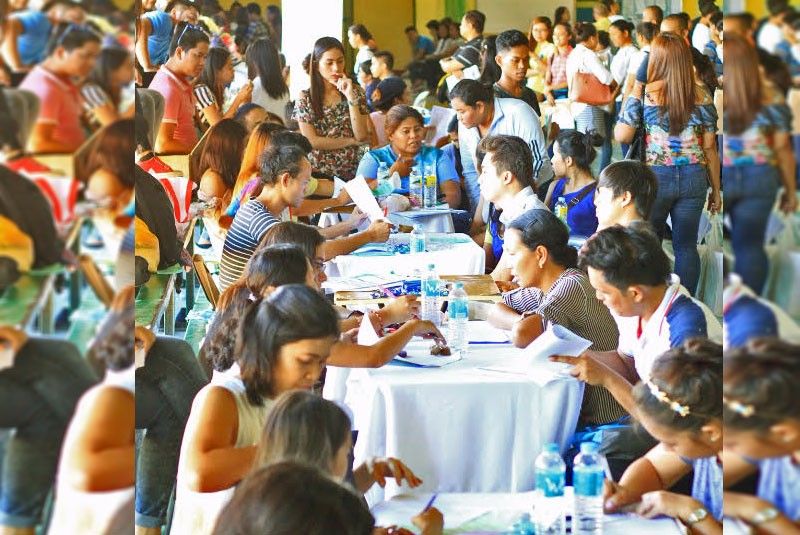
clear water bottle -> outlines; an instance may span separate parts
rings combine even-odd
[[[381,162],[378,169],[377,174],[377,178],[379,181],[383,180],[387,180],[389,177],[389,165],[385,162]]]
[[[423,206],[423,178],[418,167],[416,166],[412,168],[409,177],[409,200],[413,208],[418,208]]]
[[[448,314],[448,343],[453,353],[459,352],[462,358],[466,357],[468,352],[468,335],[467,331],[468,327],[469,310],[467,294],[464,289],[463,283],[457,281],[449,295]]]
[[[523,513],[517,521],[513,526],[510,535],[536,535],[535,526],[532,521],[529,513]]]
[[[440,324],[439,297],[439,281],[434,264],[429,264],[427,270],[423,275],[421,286],[422,299],[421,300],[421,319],[429,321],[438,326]]]
[[[424,208],[434,208],[437,204],[437,181],[435,173],[435,168],[432,166],[425,166],[424,187]]]
[[[572,534],[597,535],[603,534],[603,489],[605,460],[598,450],[598,444],[589,442],[581,443],[579,454],[575,458],[573,466],[574,501],[574,509]]]
[[[565,531],[565,504],[563,499],[566,475],[566,466],[560,454],[558,444],[548,443],[535,461],[535,502],[534,515],[537,535],[563,535]]]
[[[554,210],[555,215],[566,225],[567,224],[568,210],[568,204],[563,196],[559,197],[555,205]]]
[[[424,253],[426,250],[426,237],[421,225],[417,224],[413,228],[409,236],[409,249],[411,254]]]

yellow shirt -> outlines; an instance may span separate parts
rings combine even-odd
[[[538,58],[546,63],[549,58],[555,53],[556,49],[555,44],[548,42],[539,42],[534,50],[534,54],[530,59],[529,65],[531,69],[535,71],[534,75],[528,78],[527,86],[534,91],[538,93],[544,93],[545,83],[546,68],[539,64],[535,58]]]
[[[604,31],[608,32],[609,29],[611,24],[611,20],[610,19],[606,17],[599,20],[594,23],[595,26],[598,32],[600,31]]]

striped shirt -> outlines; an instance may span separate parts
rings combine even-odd
[[[270,213],[260,201],[253,199],[248,202],[239,209],[227,234],[224,243],[220,266],[220,290],[224,290],[238,280],[244,272],[245,266],[256,250],[260,241],[269,228],[281,221]]]
[[[217,100],[211,89],[205,84],[197,84],[193,89],[196,100],[196,108],[201,112],[206,108],[213,105],[218,106]]]
[[[86,113],[86,119],[91,126],[99,126],[100,123],[95,113],[96,109],[109,104],[113,105],[110,98],[104,89],[98,85],[93,83],[86,83],[80,89],[83,99],[84,109]]]
[[[586,274],[578,269],[567,268],[546,293],[537,288],[522,288],[503,294],[503,303],[518,312],[534,312],[542,317],[544,328],[552,324],[557,324],[592,342],[592,349],[598,351],[615,351],[618,345],[618,330],[615,322],[608,309],[598,300]],[[588,424],[601,424],[616,421],[626,413],[605,388],[586,384],[580,418]]]

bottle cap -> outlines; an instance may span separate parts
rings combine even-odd
[[[547,443],[544,448],[544,451],[548,453],[560,453],[558,444],[556,443]]]
[[[599,450],[599,444],[592,442],[583,442],[580,446],[580,452],[585,454],[588,453],[597,453]]]
[[[454,287],[456,289],[463,289],[464,285],[463,282],[455,282]]]
[[[564,196],[560,196],[558,199],[559,202],[562,201],[566,202]]]
[[[428,265],[428,269],[430,270],[434,270],[435,268],[435,264],[432,263]]]

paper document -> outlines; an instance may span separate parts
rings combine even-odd
[[[342,189],[346,187],[346,182],[337,176],[334,176],[334,187],[333,194],[330,196],[333,198],[337,198],[341,192]]]
[[[510,343],[509,336],[509,332],[493,326],[487,321],[469,321],[468,340],[470,344],[491,344]]]
[[[335,291],[351,291],[376,289],[380,286],[390,286],[402,283],[402,279],[397,275],[393,274],[387,275],[364,274],[359,276],[349,277],[329,277],[323,284],[323,288]]]
[[[383,210],[379,205],[367,183],[364,177],[359,175],[345,184],[345,188],[353,201],[360,210],[367,215],[372,222],[385,218]]]
[[[435,127],[435,130],[430,131],[426,139],[427,143],[434,143],[439,139],[448,135],[447,128],[452,119],[456,114],[452,108],[447,108],[440,106],[433,106],[430,112],[430,121],[429,126]]]
[[[376,525],[395,525],[413,529],[411,518],[419,514],[427,503],[431,495],[427,494],[411,495],[404,494],[393,497],[390,501],[380,503],[374,506],[371,511],[376,520]],[[433,505],[444,512],[444,528],[448,530],[455,529],[468,522],[487,513],[490,509],[484,506],[462,505],[453,500],[446,501],[443,495]]]
[[[539,362],[550,362],[547,360],[550,356],[561,355],[577,357],[586,351],[593,343],[575,334],[568,329],[559,325],[551,324],[551,326],[546,330],[526,348],[526,352],[529,356],[529,363],[533,364]]]
[[[357,336],[357,343],[360,345],[371,346],[378,342],[380,338],[369,318],[369,314],[364,314],[359,329]]]
[[[476,80],[480,78],[480,70],[477,65],[473,65],[461,71],[463,75],[460,79],[453,75],[448,76],[446,79],[446,83],[448,87],[448,92],[451,91],[456,84],[463,79],[469,79]]]

